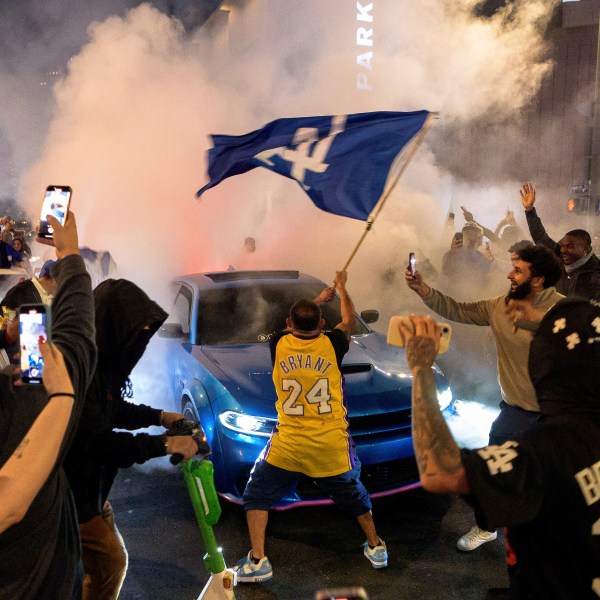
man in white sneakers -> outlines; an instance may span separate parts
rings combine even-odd
[[[418,271],[413,279],[410,271],[406,271],[406,282],[423,300],[428,307],[441,316],[455,322],[491,327],[497,351],[497,369],[502,398],[499,415],[492,424],[489,435],[489,445],[499,445],[537,424],[539,413],[539,407],[527,368],[527,360],[531,338],[528,332],[520,330],[513,333],[514,324],[507,312],[507,302],[512,299],[525,301],[543,313],[549,310],[556,302],[565,297],[555,291],[554,286],[561,276],[561,266],[554,254],[547,248],[533,245],[529,242],[519,242],[510,248],[512,269],[507,276],[511,283],[509,292],[502,296],[474,302],[458,302],[427,285]],[[496,539],[497,532],[487,530],[479,526],[480,520],[476,510],[475,515],[478,524],[457,541],[457,549],[464,551],[472,551],[485,543]]]
[[[386,568],[388,559],[386,546],[376,532],[368,493],[360,479],[360,464],[349,433],[341,362],[349,347],[349,342],[356,320],[353,304],[345,286],[348,274],[344,271],[336,274],[335,283],[340,299],[342,321],[331,331],[321,331],[325,324],[318,303],[330,300],[334,293],[334,288],[326,288],[315,301],[306,299],[299,300],[291,308],[286,330],[272,336],[270,344],[273,367],[273,379],[278,399],[276,404],[278,421],[269,441],[254,465],[243,495],[244,504],[252,549],[236,566],[238,582],[265,582],[273,576],[272,566],[265,553],[265,534],[269,509],[297,482],[301,475],[308,475],[344,511],[356,518],[367,539],[363,546],[363,552],[374,568]]]

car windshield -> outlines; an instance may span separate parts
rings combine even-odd
[[[250,287],[232,287],[206,291],[200,298],[198,308],[197,342],[202,345],[227,345],[266,342],[272,333],[285,329],[285,320],[293,303],[302,298],[315,298],[325,287],[321,284],[317,283],[256,285]],[[321,306],[323,317],[326,322],[325,329],[332,329],[341,321],[340,304],[339,298],[335,297],[331,302]],[[358,321],[352,334],[368,333],[368,329]]]

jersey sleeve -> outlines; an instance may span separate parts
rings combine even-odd
[[[532,520],[538,514],[543,498],[542,468],[533,450],[526,442],[511,440],[499,446],[489,446],[476,450],[462,449],[461,455],[471,492],[467,499],[484,519],[479,525],[490,531],[500,527],[518,525]]]

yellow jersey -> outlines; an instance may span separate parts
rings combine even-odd
[[[276,405],[278,421],[266,449],[265,459],[274,466],[313,477],[326,477],[341,474],[353,468],[352,441],[348,432],[347,409],[345,403],[344,382],[340,367],[341,361],[349,346],[345,332],[339,329],[309,338],[298,337],[289,332],[282,332],[272,341],[273,379],[278,399]]]

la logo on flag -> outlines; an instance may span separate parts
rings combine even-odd
[[[274,170],[275,164],[272,159],[276,157],[291,164],[290,176],[301,184],[306,192],[310,188],[304,182],[306,170],[316,173],[324,173],[329,165],[325,161],[327,154],[336,135],[344,130],[346,119],[346,115],[336,115],[331,118],[331,128],[328,135],[320,140],[318,128],[300,128],[296,130],[292,143],[292,147],[282,147],[266,150],[255,155],[256,159],[264,163],[266,167]]]

